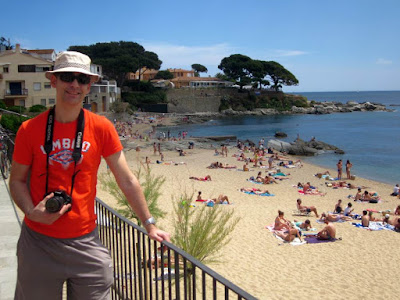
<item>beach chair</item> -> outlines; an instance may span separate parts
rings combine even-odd
[[[292,215],[295,216],[304,216],[309,217],[311,214],[311,212],[303,211],[296,209],[294,211],[293,209]]]

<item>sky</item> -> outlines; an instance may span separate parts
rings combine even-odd
[[[21,0],[2,3],[2,24],[0,28],[0,35],[10,39],[12,44],[19,44],[26,49],[54,49],[62,52],[72,45],[90,45],[98,42],[131,41],[138,43],[148,51],[155,52],[163,63],[160,69],[175,68],[191,69],[193,63],[203,64],[209,71],[200,76],[213,76],[220,71],[218,66],[223,58],[235,54],[244,54],[254,59],[278,62],[295,75],[299,82],[299,86],[283,87],[284,92],[341,91],[369,91],[400,90],[400,0],[338,0],[334,1],[312,0],[249,0],[245,1],[231,0],[205,0],[201,1],[181,0],[160,1],[126,0],[113,1],[72,0],[68,1],[56,0]]]

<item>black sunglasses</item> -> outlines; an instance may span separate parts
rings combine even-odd
[[[88,75],[83,74],[75,75],[71,72],[61,72],[57,74],[59,79],[63,81],[63,82],[72,83],[75,79],[77,80],[79,84],[89,84],[91,81],[91,77]]]

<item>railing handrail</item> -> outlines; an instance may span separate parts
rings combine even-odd
[[[256,298],[240,288],[216,272],[211,269],[195,258],[173,244],[166,241],[163,241],[162,243],[189,261],[194,265],[210,276],[214,279],[228,288],[232,291],[244,298],[252,300]],[[148,236],[147,231],[143,228],[126,218],[122,216],[116,211],[96,196],[96,201],[99,203],[116,216],[126,223],[147,236]]]

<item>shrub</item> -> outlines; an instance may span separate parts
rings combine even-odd
[[[7,114],[3,114],[1,118],[0,123],[4,128],[9,130],[15,133],[17,132],[20,126],[25,120],[29,119],[29,118],[16,115]]]
[[[147,205],[152,216],[157,219],[163,217],[166,213],[158,207],[158,199],[160,196],[160,190],[166,179],[162,176],[153,176],[151,173],[151,169],[146,167],[145,168],[144,173],[141,166],[135,173],[135,174],[139,181],[143,180],[141,184]],[[99,179],[105,190],[107,191],[116,199],[119,206],[117,210],[120,214],[127,218],[136,220],[138,225],[141,225],[141,221],[131,207],[123,192],[120,189],[115,179],[109,172],[100,174]]]
[[[2,109],[6,109],[6,106],[3,100],[0,100],[0,108]]]
[[[229,236],[239,222],[240,218],[234,217],[234,210],[227,211],[220,205],[216,205],[212,207],[205,206],[193,208],[192,202],[193,196],[185,192],[175,201],[174,210],[174,234],[172,238],[174,244],[203,263],[215,263],[220,261],[217,259],[219,251],[230,241]]]
[[[34,113],[40,112],[38,113],[43,112],[47,110],[47,107],[42,105],[33,105],[33,106],[29,108],[29,112],[36,112]]]
[[[12,107],[8,107],[7,110],[12,111],[18,113],[24,113],[26,112],[26,108],[22,106],[10,106]]]

